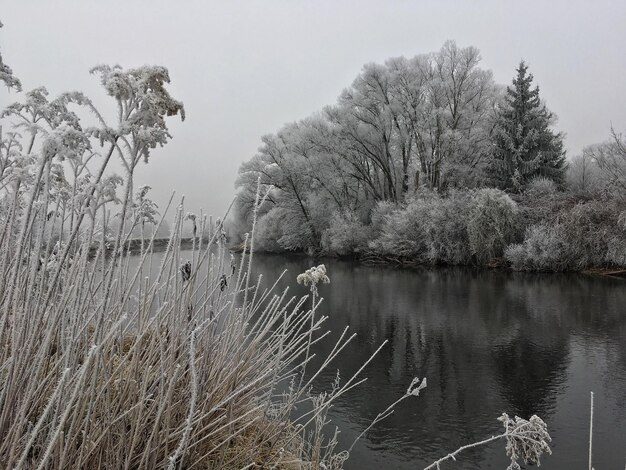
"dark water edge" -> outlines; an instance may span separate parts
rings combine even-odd
[[[336,403],[330,415],[341,430],[340,442],[347,447],[381,410],[401,396],[414,376],[428,377],[428,387],[421,396],[401,403],[392,416],[368,432],[354,448],[346,469],[421,468],[460,446],[499,433],[501,424],[495,419],[504,412],[526,418],[536,413],[548,423],[554,454],[543,459],[542,468],[551,469],[585,468],[587,460],[590,390],[595,392],[594,465],[596,469],[623,468],[626,460],[626,284],[625,280],[572,274],[528,274],[466,268],[433,268],[395,269],[385,266],[367,266],[351,261],[333,259],[313,260],[306,257],[255,254],[253,270],[269,283],[285,269],[289,270],[280,286],[289,287],[292,295],[307,294],[307,288],[296,285],[295,276],[312,265],[325,262],[332,284],[319,287],[324,302],[319,313],[330,316],[326,324],[335,337],[347,325],[359,336],[315,385],[317,390],[329,389],[338,367],[345,381],[386,338],[389,343],[364,371],[369,381]],[[441,468],[478,469],[505,469],[508,463],[502,441],[461,455],[459,460]],[[320,357],[331,347],[331,339],[315,348]]]

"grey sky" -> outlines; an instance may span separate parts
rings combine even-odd
[[[234,196],[234,182],[239,164],[254,155],[263,134],[274,132],[284,123],[302,118],[334,102],[342,89],[350,84],[365,63],[438,50],[447,39],[455,39],[460,46],[475,45],[483,55],[482,67],[493,70],[497,82],[509,84],[520,58],[527,60],[549,108],[559,116],[557,128],[565,132],[570,157],[586,145],[607,139],[611,123],[620,131],[626,131],[626,1],[600,1],[375,1],[290,1],[268,0],[255,2],[159,1],[80,1],[58,0],[45,2],[4,0],[1,11],[0,47],[4,58],[28,89],[44,84],[53,93],[77,89],[87,93],[104,106],[107,102],[88,68],[99,63],[119,64],[126,67],[148,64],[166,65],[170,70],[172,95],[186,103],[187,119],[184,123],[171,119],[170,129],[175,139],[165,148],[156,152],[150,165],[140,167],[139,182],[152,185],[154,199],[162,206],[172,190],[186,195],[189,210],[203,209],[218,216]],[[0,108],[18,97],[1,91]]]

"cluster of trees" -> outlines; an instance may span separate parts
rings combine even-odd
[[[238,180],[237,223],[240,232],[249,231],[256,207],[257,221],[255,237],[257,249],[273,252],[290,251],[394,259],[412,263],[485,264],[504,257],[517,269],[580,269],[593,265],[622,264],[615,247],[604,246],[583,262],[575,260],[581,248],[570,242],[565,261],[532,263],[535,251],[553,249],[532,244],[538,233],[558,226],[571,237],[572,231],[562,224],[583,222],[582,212],[594,212],[580,207],[602,199],[604,219],[596,222],[607,229],[615,243],[623,241],[622,197],[626,191],[626,159],[623,139],[614,131],[610,142],[590,147],[568,164],[563,147],[563,135],[553,130],[554,116],[543,103],[526,64],[521,62],[511,86],[506,87],[496,84],[490,71],[480,68],[480,52],[474,47],[461,48],[449,41],[438,52],[407,58],[401,57],[365,66],[352,85],[341,94],[337,103],[308,118],[284,126],[275,134],[264,136],[258,153],[240,167]],[[268,195],[260,206],[255,205],[257,192]]]

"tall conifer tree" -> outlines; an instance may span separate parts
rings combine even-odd
[[[554,180],[559,185],[563,183],[566,164],[565,153],[563,149],[563,134],[551,131],[550,125],[555,116],[540,102],[538,85],[532,88],[533,75],[527,72],[528,66],[522,61],[517,69],[517,77],[512,81],[513,87],[508,87],[505,101],[494,136],[494,158],[490,168],[490,172],[495,184],[503,189],[515,191],[520,190],[533,178],[541,176]]]

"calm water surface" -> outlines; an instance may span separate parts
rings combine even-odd
[[[314,260],[296,257],[255,255],[255,273],[263,273],[266,285],[284,270],[289,270],[281,287],[289,286],[293,294],[307,294],[307,289],[294,283],[296,275],[315,263],[325,262],[332,284],[319,287],[324,300],[320,314],[328,315],[327,327],[336,335],[347,325],[359,335],[315,386],[318,390],[329,389],[338,368],[346,379],[387,339],[389,343],[364,371],[368,381],[336,403],[330,415],[341,430],[341,442],[348,446],[378,413],[404,393],[413,376],[428,377],[428,387],[419,398],[411,397],[399,405],[393,415],[369,431],[353,450],[346,469],[419,469],[462,445],[489,437],[501,431],[501,423],[495,419],[504,412],[526,418],[535,413],[547,422],[552,439],[553,455],[542,460],[542,468],[562,470],[587,467],[589,392],[595,393],[594,446],[594,465],[597,470],[623,469],[626,461],[626,281],[578,275],[540,275],[454,269],[401,270],[387,267],[370,267],[338,260]],[[507,465],[503,442],[460,455],[459,461],[441,468],[460,469],[504,469]],[[329,340],[317,347],[317,355],[327,353],[333,342]]]

